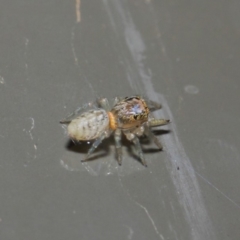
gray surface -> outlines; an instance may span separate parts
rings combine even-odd
[[[122,1],[113,0],[91,1],[52,1],[17,0],[11,1],[2,1],[0,5],[1,33],[0,56],[1,125],[0,140],[0,240],[85,239],[146,239],[213,240],[240,239],[240,179],[239,175],[240,163],[239,105],[240,75],[240,4],[238,0],[222,1],[207,0],[203,1]],[[115,158],[113,140],[109,139],[97,150],[95,160],[84,164],[79,163],[89,147],[83,144],[76,147],[69,146],[67,137],[58,121],[76,108],[101,96],[111,98],[117,96],[127,96],[138,93],[164,104],[164,109],[155,113],[155,117],[171,118],[172,123],[166,129],[171,129],[170,133],[158,134],[165,148],[164,152],[154,151],[154,145],[143,144],[149,168],[145,168],[138,163],[125,142],[123,166],[118,168]]]

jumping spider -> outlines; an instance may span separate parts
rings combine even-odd
[[[153,140],[157,147],[161,150],[163,147],[151,130],[151,128],[168,124],[170,120],[160,119],[156,119],[150,116],[150,112],[154,111],[161,108],[161,105],[152,101],[143,99],[142,97],[136,96],[132,96],[121,99],[116,97],[115,99],[113,108],[111,109],[108,101],[106,98],[102,98],[97,101],[98,108],[96,107],[84,112],[82,108],[77,109],[74,113],[70,115],[65,119],[59,122],[62,124],[67,124],[68,135],[72,140],[83,141],[95,140],[88,152],[83,162],[87,161],[89,157],[104,139],[108,137],[113,133],[115,141],[117,161],[120,166],[122,163],[122,143],[121,145],[122,132],[128,140],[133,142],[136,148],[139,157],[143,165],[147,166],[142,150],[139,137],[144,135]]]

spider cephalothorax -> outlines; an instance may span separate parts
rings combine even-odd
[[[158,148],[162,150],[162,146],[159,141],[151,131],[151,127],[155,127],[165,125],[169,123],[169,120],[161,119],[155,119],[154,117],[150,117],[150,112],[161,108],[161,105],[155,102],[148,100],[148,101],[138,96],[134,96],[121,99],[119,98],[115,98],[115,103],[111,109],[106,98],[99,99],[97,102],[98,108],[93,106],[90,110],[83,112],[84,108],[79,108],[72,114],[60,122],[68,125],[68,133],[71,139],[79,141],[85,141],[94,140],[94,141],[86,157],[83,161],[87,161],[89,157],[102,141],[104,139],[113,133],[114,135],[117,159],[120,166],[122,162],[122,143],[121,145],[122,132],[128,140],[133,142],[137,150],[140,159],[143,165],[147,166],[139,140],[139,136],[145,135],[154,141]]]
[[[141,98],[136,96],[137,97],[127,97],[120,101],[116,103],[111,111],[114,115],[116,117],[117,123],[117,128],[124,129],[130,129],[141,125],[148,120],[149,110],[149,109],[144,99]]]

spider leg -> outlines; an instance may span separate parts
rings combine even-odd
[[[145,127],[145,134],[146,134],[148,138],[152,139],[156,146],[161,150],[163,149],[163,147],[159,140],[158,139],[153,133],[150,128],[153,127],[162,126],[167,124],[171,121],[170,120],[162,119],[158,119],[152,118],[151,120],[150,118]]]
[[[97,101],[101,108],[102,108],[107,111],[110,111],[110,105],[107,98],[101,98],[97,100]]]
[[[91,147],[88,151],[87,155],[86,155],[85,159],[81,160],[81,162],[85,162],[89,160],[88,159],[90,156],[95,150],[103,140],[104,139],[106,138],[107,134],[104,132],[101,136],[94,141]]]
[[[159,140],[158,139],[151,130],[149,126],[145,126],[145,130],[144,132],[147,137],[151,140],[153,140],[153,141],[157,147],[161,150],[163,149],[163,147]]]
[[[146,103],[147,103],[148,107],[151,112],[162,108],[162,105],[154,101],[147,99],[145,99]]]
[[[148,120],[148,125],[149,127],[153,127],[162,126],[167,124],[171,121],[170,120],[162,119],[157,119],[153,118]]]
[[[132,141],[134,144],[138,153],[140,159],[142,163],[146,168],[147,166],[147,164],[145,160],[141,145],[138,137],[136,135]]]
[[[132,141],[133,142],[138,153],[138,155],[142,163],[146,168],[147,166],[147,164],[145,160],[141,145],[139,139],[135,134],[129,132],[124,134],[126,135],[126,136],[128,140]]]
[[[117,104],[121,99],[122,98],[116,97],[114,99],[113,105]]]
[[[121,144],[122,133],[120,129],[116,129],[114,133],[115,145],[116,151],[116,155],[119,166],[120,165],[122,164],[122,142]]]

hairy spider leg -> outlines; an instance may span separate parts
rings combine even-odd
[[[167,124],[171,121],[170,120],[162,119],[157,119],[153,118],[148,120],[148,125],[149,127],[153,127],[162,126]]]
[[[98,103],[100,106],[102,108],[106,111],[110,111],[110,105],[107,98],[100,98],[99,100],[98,98]]]
[[[116,97],[115,96],[113,103],[113,105],[117,104],[121,99],[122,98]]]
[[[139,139],[135,134],[129,132],[124,134],[126,135],[126,136],[128,140],[132,141],[133,142],[138,153],[138,155],[142,163],[146,168],[147,166],[144,156],[141,145]]]
[[[147,166],[147,164],[145,160],[141,145],[139,139],[135,134],[134,137],[132,141],[134,144],[138,153],[138,155],[142,163],[146,168]]]
[[[162,126],[167,124],[171,121],[170,120],[162,119],[158,119],[152,118],[151,120],[150,118],[145,127],[145,132],[144,132],[147,137],[151,140],[153,140],[153,141],[157,147],[161,150],[163,149],[163,147],[159,140],[158,139],[153,133],[150,128],[153,127]]]
[[[110,133],[104,132],[103,134],[94,141],[91,147],[88,151],[87,155],[86,155],[85,159],[81,160],[81,162],[85,162],[88,161],[88,160],[90,156],[100,144],[107,136],[109,136]]]
[[[122,133],[120,129],[116,129],[114,133],[115,144],[116,154],[117,160],[119,165],[123,164],[122,163],[122,142],[121,144]]]
[[[156,136],[154,135],[149,126],[145,126],[145,130],[144,132],[147,137],[152,141],[154,142],[157,147],[161,150],[163,149],[163,146],[162,145]]]
[[[154,101],[148,100],[150,99],[145,99],[145,101],[150,111],[150,112],[161,109],[162,107],[162,105]]]

